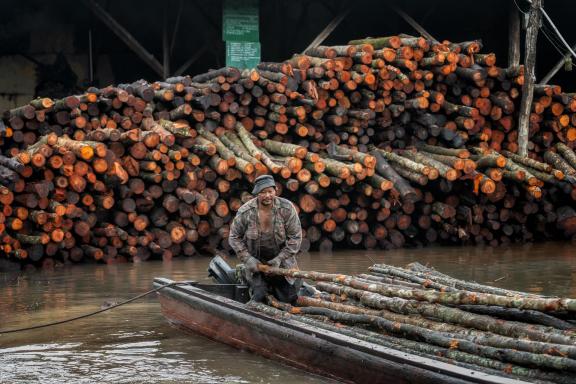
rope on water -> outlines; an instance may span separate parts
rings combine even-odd
[[[188,281],[183,282],[175,282],[153,289],[134,297],[106,308],[102,309],[78,316],[62,320],[44,324],[33,326],[21,328],[4,330],[0,330],[0,335],[25,331],[48,327],[51,326],[58,325],[89,317],[124,305],[128,304],[132,302],[148,295],[159,291],[166,288],[178,285],[188,285],[193,282]]]

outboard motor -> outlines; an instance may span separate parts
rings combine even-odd
[[[237,271],[233,268],[220,256],[216,254],[209,263],[208,275],[214,279],[219,284],[246,284],[246,283],[238,280]],[[311,285],[305,282],[304,281],[297,295],[313,297],[320,292],[317,289]]]
[[[237,284],[239,283],[236,276],[236,270],[228,265],[228,264],[221,256],[217,255],[212,258],[209,264],[208,271],[208,275],[213,278],[214,278],[217,283],[222,284]]]

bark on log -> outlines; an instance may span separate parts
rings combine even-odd
[[[488,316],[472,314],[455,308],[434,304],[407,300],[399,298],[390,298],[374,293],[325,282],[318,282],[315,287],[322,290],[333,294],[350,296],[359,300],[365,305],[377,309],[385,309],[402,314],[419,314],[427,318],[440,320],[448,323],[460,325],[494,333],[513,338],[525,338],[531,340],[557,344],[570,345],[574,344],[573,338],[559,334],[528,328],[517,323],[494,319]]]

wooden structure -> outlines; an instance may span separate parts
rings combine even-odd
[[[519,149],[519,155],[523,157],[527,157],[528,151],[529,121],[528,121],[532,103],[534,90],[535,78],[534,70],[536,61],[536,46],[538,31],[540,27],[540,14],[541,0],[534,0],[531,5],[526,36],[525,51],[525,81],[522,88],[522,98],[520,108],[518,141]]]

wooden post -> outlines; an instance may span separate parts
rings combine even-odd
[[[519,119],[519,132],[518,136],[519,156],[527,157],[527,153],[529,126],[529,117],[531,109],[535,79],[536,44],[538,31],[540,24],[540,14],[541,0],[533,0],[531,5],[526,36],[524,66],[525,64],[525,80],[522,89],[522,95]]]
[[[94,80],[94,75],[93,54],[93,47],[92,32],[92,28],[89,28],[88,32],[89,60],[89,81],[91,85],[93,84]]]
[[[163,76],[163,68],[153,55],[146,50],[132,35],[98,4],[93,0],[83,0],[86,6],[127,45],[145,62],[159,75]]]
[[[191,57],[178,68],[173,74],[175,76],[179,76],[183,75],[185,71],[205,53],[208,49],[208,45],[206,42],[205,44],[194,52]]]
[[[177,15],[176,20],[174,24],[174,28],[172,33],[172,37],[170,45],[170,55],[172,55],[178,34],[179,29],[181,22],[180,24],[184,4],[183,0],[179,0],[179,6]]]
[[[198,16],[197,20],[201,20],[199,24],[196,20],[195,26],[197,27],[197,31],[203,39],[203,41],[209,42],[210,49],[209,52],[213,54],[216,62],[216,68],[220,68],[222,52],[226,45],[221,40],[221,28],[198,2],[194,1],[186,2],[195,9],[190,13]],[[191,62],[188,66],[197,59],[191,60]],[[200,25],[204,23],[204,27]]]
[[[520,14],[515,4],[514,0],[509,0],[509,37],[508,66],[511,67],[518,66],[520,62],[520,30],[521,32]]]
[[[393,5],[388,6],[392,9],[399,15],[411,26],[424,37],[430,40],[434,41],[438,41],[429,33],[417,22],[414,19],[399,8]]]
[[[306,50],[319,46],[333,31],[344,19],[348,15],[352,8],[347,8],[341,12],[321,31],[318,35],[306,48],[302,53],[306,52]]]
[[[163,7],[163,36],[162,40],[163,56],[163,78],[165,79],[169,77],[170,73],[170,49],[168,33],[168,7],[166,3]]]

